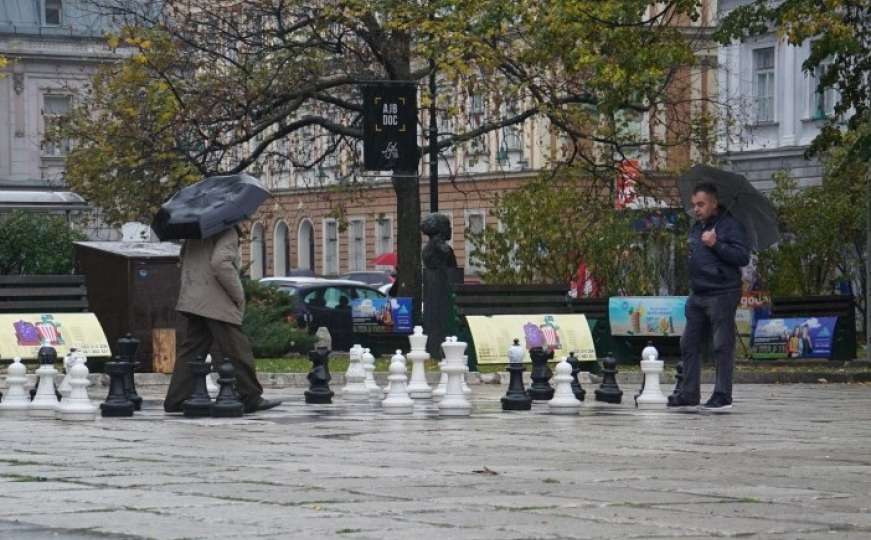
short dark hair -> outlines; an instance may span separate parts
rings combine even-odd
[[[701,182],[696,184],[693,190],[693,196],[701,192],[706,193],[712,196],[717,199],[719,199],[718,189],[713,183],[707,182]]]

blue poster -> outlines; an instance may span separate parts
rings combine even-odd
[[[680,296],[672,297],[610,297],[609,302],[609,319],[612,335],[619,336],[680,336],[683,332],[686,325],[685,314],[686,297]]]
[[[812,317],[810,318],[764,318],[757,320],[754,326],[751,343],[751,353],[754,358],[830,358],[832,354],[834,333],[837,317]]]
[[[409,334],[413,331],[412,298],[391,298],[389,299],[357,299],[352,301],[351,308],[353,332],[358,333],[405,333]]]

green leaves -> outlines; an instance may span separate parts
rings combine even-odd
[[[71,229],[62,216],[16,210],[0,218],[0,274],[65,274],[73,272],[74,262],[74,242],[86,239],[85,235]]]

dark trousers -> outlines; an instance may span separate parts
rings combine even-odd
[[[707,335],[713,336],[713,353],[716,369],[715,391],[731,399],[735,354],[736,336],[735,315],[741,296],[740,290],[716,295],[702,295],[692,294],[688,297],[685,309],[686,327],[680,342],[684,376],[680,393],[686,400],[695,401],[700,398],[701,352],[703,343]]]
[[[230,359],[234,366],[238,392],[245,405],[256,403],[263,391],[262,387],[256,377],[255,361],[249,339],[242,332],[240,327],[232,324],[187,313],[183,313],[187,321],[187,331],[185,339],[178,350],[174,370],[164,404],[164,409],[168,412],[176,412],[181,410],[182,402],[190,397],[193,387],[193,378],[187,363],[199,357],[204,358],[211,350],[214,343],[222,356]],[[219,366],[223,359],[212,357],[213,365]]]

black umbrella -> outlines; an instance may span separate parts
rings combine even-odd
[[[271,193],[255,178],[244,173],[235,175],[209,177],[193,185],[183,188],[162,205],[155,217],[151,226],[160,240],[181,239],[204,239],[219,233],[250,217]]]
[[[717,188],[720,205],[745,227],[751,249],[765,249],[780,240],[776,211],[770,201],[762,194],[742,175],[703,165],[696,165],[679,178],[679,188],[684,208],[692,215],[691,197],[695,186],[702,182],[711,183]]]

